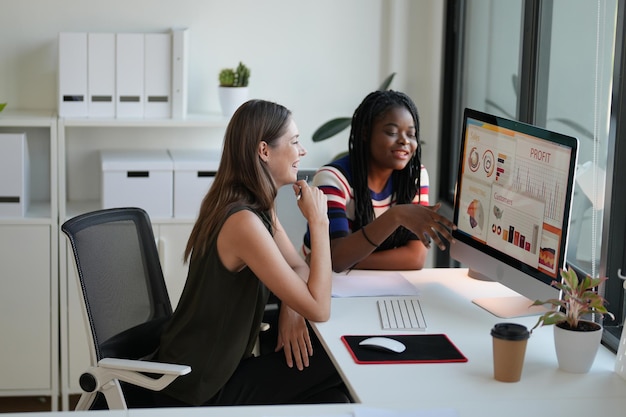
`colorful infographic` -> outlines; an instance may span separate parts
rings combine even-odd
[[[540,268],[556,275],[556,261],[562,227],[569,156],[556,147],[539,149],[536,140],[501,128],[490,126],[486,128],[479,124],[471,124],[467,126],[463,170],[459,193],[461,208],[458,221],[458,228],[476,239],[531,266]]]

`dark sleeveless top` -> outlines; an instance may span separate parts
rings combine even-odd
[[[225,268],[218,257],[216,241],[211,242],[205,255],[201,257],[191,257],[187,280],[178,305],[162,336],[157,360],[164,362],[190,365],[192,369],[190,374],[179,377],[163,391],[170,396],[186,403],[199,406],[210,400],[230,378],[242,359],[249,358],[258,334],[264,311],[269,295],[269,291],[247,266],[239,272],[232,273]],[[269,231],[273,234],[269,214],[257,212],[247,207],[239,207],[231,212],[229,216],[243,209],[251,210],[259,216]]]

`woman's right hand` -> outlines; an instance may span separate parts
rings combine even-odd
[[[296,196],[297,203],[299,208],[309,224],[317,222],[321,220],[327,223],[328,222],[327,211],[327,197],[318,187],[310,186],[309,185],[306,180],[300,180],[293,184],[293,189]]]
[[[430,242],[434,241],[441,250],[445,250],[446,246],[445,241],[451,242],[453,238],[450,231],[456,229],[454,223],[445,217],[438,213],[442,203],[438,203],[433,206],[428,206],[409,204],[395,206],[396,210],[400,211],[401,218],[400,223],[405,227],[415,233],[426,247],[430,247]]]

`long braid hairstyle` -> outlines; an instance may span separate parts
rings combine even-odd
[[[352,120],[349,141],[349,149],[355,204],[355,218],[353,226],[354,231],[372,222],[375,218],[371,200],[371,195],[368,185],[368,169],[371,159],[371,144],[372,129],[375,122],[384,116],[389,109],[399,107],[406,107],[412,115],[414,120],[418,145],[414,155],[404,169],[392,172],[392,181],[393,185],[392,198],[399,204],[411,204],[420,186],[421,158],[421,148],[419,144],[419,118],[417,109],[413,101],[405,93],[389,90],[375,91],[367,95],[355,111]],[[385,250],[404,245],[413,234],[404,227],[400,227],[379,246],[378,250]]]

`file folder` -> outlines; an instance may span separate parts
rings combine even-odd
[[[87,88],[89,100],[88,105],[88,111],[89,117],[115,117],[115,76],[116,46],[114,33],[88,33],[88,88]]]
[[[171,118],[171,112],[172,67],[172,37],[170,33],[145,33],[144,48],[145,53],[144,58],[144,83],[145,88],[144,93],[144,118]]]
[[[188,85],[188,46],[189,30],[186,28],[173,28],[172,34],[172,118],[180,119],[187,117]]]
[[[88,117],[87,91],[87,33],[79,32],[76,33],[64,32],[59,33],[58,62],[58,113],[60,117]]]
[[[116,116],[119,118],[143,118],[144,114],[144,33],[118,33],[116,36]]]

